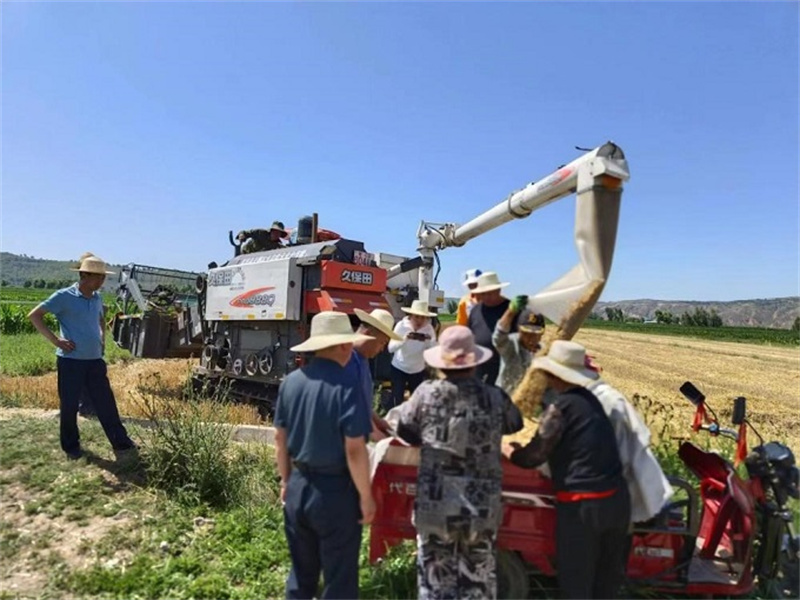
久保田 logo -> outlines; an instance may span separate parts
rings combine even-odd
[[[368,286],[372,285],[373,281],[373,274],[369,272],[348,269],[344,269],[341,274],[341,281],[356,284]]]
[[[267,292],[274,289],[274,287],[263,287],[248,291],[232,299],[229,304],[233,307],[247,308],[254,306],[273,306],[276,299],[276,294]]]

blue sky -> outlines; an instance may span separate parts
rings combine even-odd
[[[576,149],[615,140],[627,154],[632,175],[624,191],[615,259],[603,300],[644,299],[726,300],[797,295],[799,255],[798,2],[698,3],[400,3],[165,3],[22,3],[2,2],[2,250],[55,259],[74,259],[87,249],[114,263],[133,262],[193,270],[230,257],[227,232],[283,220],[288,225],[316,210],[322,226],[364,242],[368,250],[413,255],[419,220],[464,223],[503,200],[508,194],[580,155]],[[439,284],[450,295],[460,294],[461,272],[472,267],[497,270],[511,293],[536,292],[568,270],[577,260],[572,237],[575,199],[568,198],[442,254]]]

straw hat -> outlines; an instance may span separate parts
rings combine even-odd
[[[545,357],[535,357],[532,363],[533,368],[546,371],[564,381],[584,387],[599,377],[597,372],[588,368],[585,348],[577,342],[557,340],[552,343],[548,353]]]
[[[429,307],[427,301],[417,300],[413,300],[411,307],[403,307],[400,309],[408,314],[421,316],[426,317],[433,317],[438,315],[436,313],[430,312]]]
[[[483,272],[478,278],[477,283],[477,287],[471,290],[473,294],[490,292],[496,290],[498,290],[509,285],[509,282],[500,282],[498,275],[494,272]]]
[[[81,259],[79,267],[69,269],[75,271],[93,274],[99,274],[104,275],[115,274],[115,272],[106,270],[107,266],[105,262],[100,258],[86,252]]]
[[[478,283],[478,277],[482,274],[482,270],[476,268],[474,269],[470,269],[465,272],[463,285],[467,286]]]
[[[276,230],[283,234],[279,237],[286,238],[289,234],[285,229],[284,224],[280,221],[274,221],[271,227],[270,226],[270,230]]]
[[[387,336],[392,340],[398,341],[402,341],[402,337],[393,332],[394,324],[394,318],[390,312],[384,309],[375,309],[370,313],[355,307],[354,312],[361,321],[375,328]]]
[[[313,352],[341,344],[346,344],[374,338],[353,332],[348,316],[344,313],[333,311],[324,311],[312,317],[310,337],[304,342],[289,349],[294,352]]]
[[[492,356],[492,350],[475,344],[474,336],[468,327],[457,325],[453,325],[444,330],[439,339],[439,345],[428,349],[423,352],[424,359],[430,366],[440,369],[468,369],[488,361]]]

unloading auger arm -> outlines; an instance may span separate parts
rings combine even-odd
[[[621,148],[612,142],[608,142],[581,156],[547,176],[511,194],[503,201],[465,224],[421,222],[417,232],[419,256],[423,259],[419,272],[419,297],[434,302],[432,270],[434,256],[437,251],[453,246],[461,246],[470,240],[512,220],[526,218],[537,209],[573,193],[577,195],[575,239],[581,262],[563,277],[532,298],[532,304],[550,318],[563,316],[564,308],[557,309],[554,304],[560,305],[578,298],[588,285],[603,285],[610,269],[616,237],[619,208],[623,182],[629,179],[628,164]]]

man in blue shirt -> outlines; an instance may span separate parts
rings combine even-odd
[[[28,316],[36,329],[57,348],[58,390],[60,402],[60,439],[62,448],[69,458],[78,459],[83,455],[77,424],[77,415],[81,394],[85,391],[90,397],[106,435],[114,450],[119,452],[135,448],[120,419],[115,399],[108,380],[106,364],[103,359],[105,336],[105,327],[102,298],[98,292],[110,271],[106,271],[106,264],[96,256],[89,255],[81,261],[79,268],[79,282],[69,287],[57,291],[31,311]],[[59,337],[48,329],[44,322],[44,315],[49,312],[54,314],[60,325]]]
[[[281,499],[284,504],[285,531],[292,561],[292,568],[287,580],[286,598],[358,598],[358,560],[363,524],[369,524],[375,515],[375,504],[372,496],[366,438],[371,430],[370,416],[364,403],[359,383],[345,367],[350,359],[354,343],[367,340],[367,336],[353,332],[347,314],[326,310],[312,317],[310,339],[290,349],[294,352],[315,352],[315,357],[308,365],[289,374],[280,386],[274,417],[276,460],[281,480]],[[320,596],[317,590],[321,570],[325,585]]]
[[[394,332],[394,318],[390,312],[384,309],[376,309],[369,313],[357,308],[353,311],[361,322],[356,332],[368,337],[353,344],[353,350],[351,358],[346,367],[351,374],[360,382],[363,398],[372,420],[372,431],[371,436],[374,441],[386,437],[389,426],[385,421],[373,413],[372,406],[373,402],[374,384],[369,361],[377,356],[386,348],[389,340],[402,341],[401,337]]]

